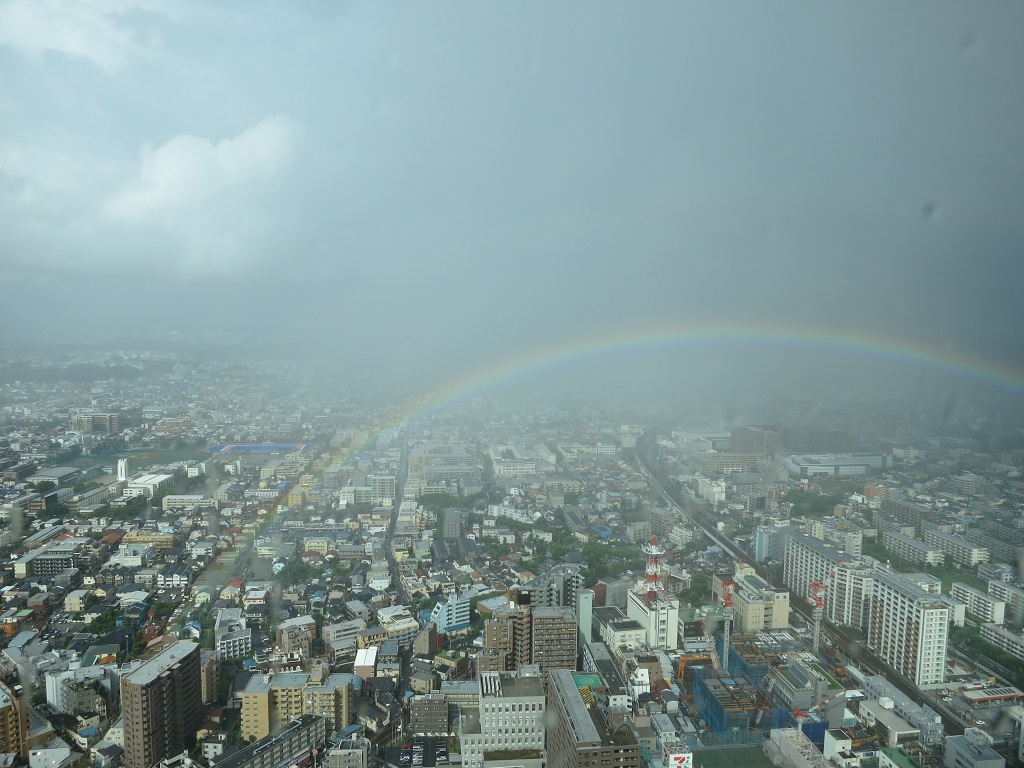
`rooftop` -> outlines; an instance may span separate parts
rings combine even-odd
[[[182,660],[191,652],[198,651],[199,645],[193,642],[183,641],[178,641],[150,659],[145,661],[139,666],[122,677],[122,684],[127,682],[142,685],[148,684],[157,678],[162,673]]]

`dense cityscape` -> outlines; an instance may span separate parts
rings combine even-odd
[[[1017,558],[1024,541],[1021,431],[1007,411],[996,446],[981,407],[965,402],[954,417],[920,406],[885,426],[864,417],[873,405],[836,405],[811,424],[799,399],[763,403],[760,419],[713,424],[701,410],[657,424],[636,420],[626,410],[587,403],[531,404],[484,394],[444,407],[325,394],[288,367],[189,359],[177,353],[122,353],[64,364],[24,358],[0,368],[3,582],[0,753],[34,768],[241,766],[484,766],[877,765],[999,768],[1020,759],[1024,713],[1024,593]]]
[[[1024,2],[700,2],[399,3],[374,0],[0,0],[0,768],[1024,768],[1024,141]]]

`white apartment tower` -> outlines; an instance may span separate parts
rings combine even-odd
[[[826,595],[826,616],[832,623],[864,629],[867,623],[874,582],[874,568],[869,564],[857,561],[845,561],[836,563]]]
[[[810,583],[814,581],[824,582],[832,572],[839,561],[855,559],[835,547],[805,533],[795,533],[788,536],[784,561],[784,583],[794,597],[808,597]]]
[[[919,687],[939,685],[944,682],[950,608],[936,596],[927,592],[898,573],[879,568],[875,573],[868,622],[867,645],[882,660],[910,679]]]

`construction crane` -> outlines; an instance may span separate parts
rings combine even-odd
[[[841,698],[845,699],[847,694],[847,690],[843,689],[833,695],[826,700],[820,702],[808,710],[810,712],[815,712],[825,716],[827,716],[827,710],[832,703]]]
[[[723,617],[723,645],[721,667],[727,675],[729,670],[730,638],[731,624],[733,616],[733,593],[732,589],[737,585],[735,581],[731,579],[726,579],[722,583]]]
[[[810,707],[806,710],[802,710],[796,707],[793,711],[793,715],[798,727],[801,727],[806,720],[808,715],[813,713],[817,716],[827,716],[827,708],[833,702],[842,697],[845,698],[847,691],[843,689],[826,700]],[[830,727],[833,724],[829,723]]]
[[[714,646],[714,641],[706,618],[701,621],[704,635],[704,640],[708,649],[710,658],[714,667],[717,676],[720,677],[723,675],[723,669],[717,652]]]
[[[776,670],[783,663],[781,658],[777,657],[771,661],[771,669],[768,674],[765,688],[759,698],[758,710],[753,721],[753,728],[758,729],[765,713],[770,707],[771,694],[778,674]]]

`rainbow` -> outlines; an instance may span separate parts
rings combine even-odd
[[[904,365],[916,366],[952,377],[979,382],[1016,396],[1024,396],[1024,371],[987,358],[976,356],[959,349],[948,349],[907,338],[818,327],[814,331],[794,324],[666,324],[634,327],[565,340],[536,348],[459,377],[417,401],[395,411],[378,423],[373,432],[378,435],[394,429],[404,421],[439,411],[507,384],[524,380],[550,369],[642,349],[715,348],[732,345],[753,345],[791,348],[804,351],[839,352]]]
[[[419,411],[432,411],[506,383],[527,378],[547,369],[632,350],[680,347],[719,347],[733,345],[783,346],[813,351],[845,352],[906,365],[915,365],[955,377],[978,381],[1018,394],[1024,394],[1024,371],[993,360],[972,355],[962,350],[947,349],[913,340],[875,334],[819,329],[815,330],[789,325],[720,325],[662,325],[651,327],[635,327],[614,332],[567,340],[535,349],[458,379],[439,389],[421,403]]]

